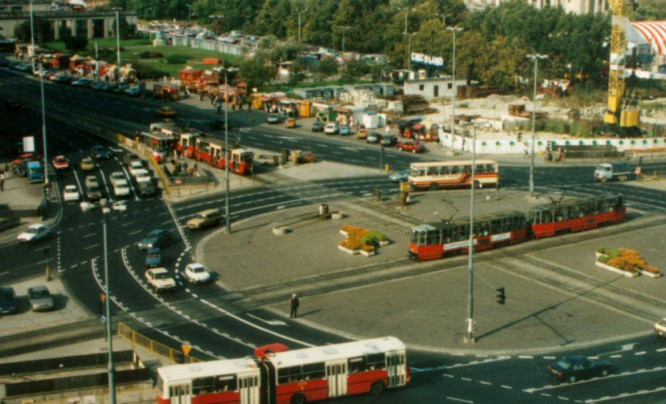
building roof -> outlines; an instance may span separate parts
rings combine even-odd
[[[641,21],[632,23],[633,27],[638,31],[645,40],[651,44],[653,52],[656,55],[662,56],[666,55],[666,21]]]

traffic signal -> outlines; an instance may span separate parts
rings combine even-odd
[[[503,305],[505,304],[505,288],[503,287],[499,287],[501,288],[496,288],[497,296],[496,294],[497,299],[497,303]]]

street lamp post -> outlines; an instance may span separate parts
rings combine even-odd
[[[446,30],[451,31],[453,35],[453,43],[452,66],[452,104],[451,125],[451,129],[452,141],[455,134],[455,105],[457,89],[455,78],[456,68],[455,70],[456,62],[456,32],[462,31],[464,29],[460,27],[450,26],[452,27],[446,27]]]
[[[45,97],[43,64],[40,62],[40,83],[42,119],[42,136],[44,159],[44,193],[45,201],[48,201],[49,179],[49,173],[47,161],[48,161],[47,134],[45,112]],[[36,49],[35,51],[34,32],[33,9],[33,4],[32,0],[30,2],[30,15],[31,37],[32,56],[31,57],[33,73],[35,69]]]
[[[538,60],[544,60],[548,58],[548,55],[536,54],[531,55],[526,55],[529,59],[534,61],[534,85],[533,100],[532,123],[531,151],[530,177],[529,178],[529,190],[530,196],[534,196],[534,183],[535,143],[535,126],[536,104],[537,100]]]
[[[230,213],[230,203],[229,199],[230,187],[229,153],[228,132],[228,70],[226,64],[224,68],[225,74],[225,172],[226,192],[225,192],[226,226],[227,234],[231,234]]]
[[[117,63],[118,81],[120,81],[121,76],[122,78],[121,71],[121,61],[120,40],[119,18],[119,8],[115,8],[116,16],[116,26],[117,48]]]
[[[299,47],[301,44],[301,10],[298,10],[298,41]]]
[[[402,35],[406,35],[408,38],[408,70],[411,71],[411,38],[417,33],[405,33]]]
[[[351,28],[351,26],[341,26],[340,28],[342,31],[342,49],[343,59],[344,61],[345,45],[345,34],[346,30]]]
[[[470,222],[469,233],[468,256],[468,307],[467,326],[466,343],[475,343],[474,330],[473,310],[474,308],[474,272],[473,263],[474,241],[474,208],[475,190],[476,186],[475,181],[475,170],[476,130],[476,126],[473,126],[472,153],[473,154],[472,161],[471,181],[472,179],[470,206]]]
[[[111,404],[116,404],[115,381],[115,374],[113,358],[113,347],[111,329],[110,286],[109,281],[108,256],[107,223],[106,215],[110,212],[110,208],[106,207],[103,210],[103,225],[104,261],[105,291],[106,295],[105,302],[105,309],[106,319],[105,323],[106,327],[106,333],[108,337],[108,372],[109,394]]]

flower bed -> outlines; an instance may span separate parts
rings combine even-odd
[[[339,249],[351,254],[357,254],[360,252],[362,255],[369,256],[375,255],[377,246],[388,244],[388,239],[385,234],[375,231],[370,231],[366,229],[354,226],[346,225],[340,228],[340,233],[346,237],[345,240],[340,241],[338,245]]]
[[[642,274],[654,278],[660,277],[661,273],[659,269],[650,265],[639,255],[637,251],[623,248],[617,250],[601,247],[596,251],[597,259],[597,266],[604,268],[609,267],[622,272],[635,275]]]

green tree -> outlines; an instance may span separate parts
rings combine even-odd
[[[313,71],[316,81],[321,81],[338,73],[338,64],[334,59],[330,58],[323,58]]]
[[[277,68],[272,64],[266,62],[264,58],[259,55],[255,55],[254,57],[242,59],[239,66],[241,79],[248,85],[248,88],[256,88],[261,87],[270,82],[277,74]]]
[[[67,33],[61,38],[65,45],[68,51],[75,53],[81,50],[85,50],[88,45],[88,40],[85,36],[81,35],[71,35],[70,31],[64,31]]]
[[[54,36],[53,34],[52,25],[44,19],[37,16],[33,16],[34,34],[35,44],[52,40]],[[30,21],[27,20],[16,26],[14,32],[14,36],[21,41],[26,42],[30,42],[32,38]]]
[[[360,60],[352,60],[344,64],[341,71],[341,80],[345,82],[350,82],[355,81],[359,79],[366,74],[368,74],[370,70],[368,66]]]

